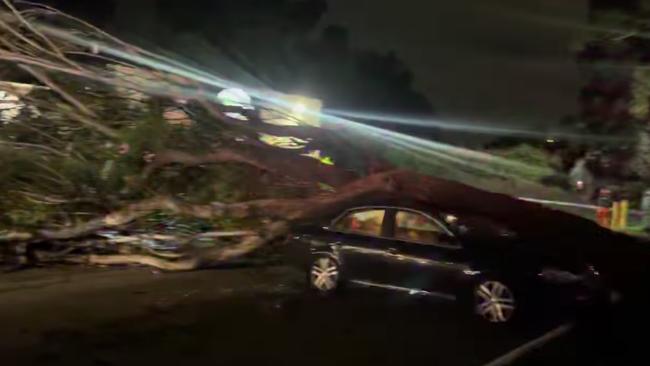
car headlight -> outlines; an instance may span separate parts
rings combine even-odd
[[[563,284],[579,282],[583,280],[583,276],[573,273],[569,271],[562,270],[555,268],[544,268],[538,275],[548,282],[552,283]]]

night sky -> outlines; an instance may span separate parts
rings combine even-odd
[[[344,25],[350,28],[352,41],[359,46],[379,49],[394,49],[412,69],[416,77],[418,88],[427,94],[441,117],[487,123],[523,126],[554,126],[561,117],[575,112],[578,91],[581,84],[573,50],[569,47],[578,39],[580,26],[586,24],[587,0],[457,0],[451,1],[429,0],[330,0],[330,11],[325,22]]]

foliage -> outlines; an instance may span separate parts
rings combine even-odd
[[[590,165],[596,175],[606,179],[610,178],[625,179],[642,177],[647,180],[650,176],[650,166],[646,158],[648,152],[647,141],[649,83],[647,65],[647,50],[650,45],[645,34],[650,14],[644,2],[594,2],[591,6],[591,20],[595,25],[578,52],[578,58],[587,80],[580,97],[580,115],[570,120],[578,132],[600,137],[587,142],[587,154],[600,157]]]
[[[491,153],[500,157],[511,160],[523,163],[524,164],[546,170],[551,171],[555,169],[559,169],[559,164],[558,159],[542,148],[532,146],[528,144],[521,144],[505,149],[495,149],[488,151]]]
[[[635,70],[634,77],[634,83],[632,89],[632,100],[630,103],[630,111],[632,115],[640,121],[643,121],[638,129],[638,139],[634,155],[629,168],[637,175],[641,177],[648,182],[650,182],[650,69],[640,67]]]
[[[93,224],[93,219],[121,210],[148,199],[192,205],[226,204],[265,198],[301,197],[311,192],[331,191],[327,174],[322,174],[322,181],[310,182],[309,170],[320,169],[314,160],[286,154],[258,142],[258,128],[264,127],[254,114],[248,123],[226,119],[222,106],[211,97],[222,89],[208,83],[152,68],[145,61],[162,60],[160,56],[127,44],[83,22],[51,9],[33,8],[27,10],[28,18],[21,18],[19,12],[3,13],[9,26],[21,30],[3,34],[2,66],[12,70],[11,79],[37,85],[19,99],[26,107],[0,125],[0,205],[0,226],[14,230],[32,232],[45,229],[64,229],[90,222],[92,227],[102,227],[103,223]],[[287,171],[273,172],[273,165],[255,164],[252,151],[259,155],[277,155],[277,160],[294,159],[298,166],[284,165],[295,170],[309,167],[303,175],[308,181],[292,182]],[[199,160],[223,149],[231,149],[222,160],[196,164],[182,160],[159,161],[158,156],[180,156]],[[260,227],[259,222],[225,217],[212,224],[227,231],[247,224]],[[102,53],[83,42],[89,41],[121,52],[118,57],[110,52]],[[186,117],[181,123],[168,116],[170,109]],[[21,26],[27,21],[35,21],[39,28]],[[15,93],[14,84],[3,85],[8,93]],[[40,26],[45,25],[58,27],[55,32]],[[34,39],[25,45],[26,36]],[[332,175],[341,174],[331,167]],[[26,65],[16,67],[16,60]]]

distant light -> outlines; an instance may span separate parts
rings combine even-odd
[[[163,117],[167,122],[173,125],[179,125],[187,127],[192,125],[193,122],[186,112],[182,108],[169,107],[164,109]]]
[[[334,162],[332,158],[328,156],[324,156],[322,155],[320,150],[313,150],[306,153],[300,155],[307,157],[313,158],[320,161],[322,164],[329,165],[334,165]]]
[[[454,215],[450,214],[449,214],[445,216],[445,222],[449,224],[454,224],[458,221],[458,217]]]
[[[260,110],[260,118],[266,123],[279,126],[294,126],[307,125],[315,127],[320,127],[320,112],[323,105],[322,101],[304,96],[300,95],[283,95],[281,99],[281,103],[271,108]]]
[[[547,141],[545,142],[550,143],[555,143],[555,140],[550,138],[545,140]]]
[[[231,88],[223,90],[217,94],[217,99],[219,103],[225,106],[231,107],[235,107],[240,108],[246,110],[253,110],[254,108],[252,105],[252,100],[249,94],[242,89],[236,88]],[[236,111],[230,111],[225,113],[227,117],[243,121],[249,121],[248,117],[241,113]]]
[[[217,94],[217,99],[223,106],[238,107],[250,110],[255,109],[252,105],[252,100],[249,94],[242,89],[236,88],[231,88],[229,89],[225,89]]]
[[[304,104],[300,103],[298,104],[296,104],[293,108],[293,113],[297,115],[302,115],[307,109],[307,108]]]
[[[305,148],[309,141],[301,139],[296,137],[290,136],[276,136],[263,133],[259,133],[259,140],[269,145],[285,149],[301,149]]]
[[[18,116],[24,105],[20,100],[18,96],[7,92],[3,90],[0,93],[0,120],[6,123],[12,120]]]
[[[240,113],[236,112],[227,112],[224,114],[228,117],[235,119],[244,121],[248,121],[249,120],[248,117],[247,117]]]

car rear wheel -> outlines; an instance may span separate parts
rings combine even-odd
[[[491,279],[481,281],[475,288],[474,293],[474,309],[477,315],[486,320],[492,323],[506,323],[511,321],[517,310],[517,305],[513,290],[502,281]]]
[[[336,290],[339,284],[340,275],[339,274],[339,265],[334,259],[328,256],[322,256],[315,259],[310,268],[309,273],[309,282],[311,287],[321,293],[330,293]]]

